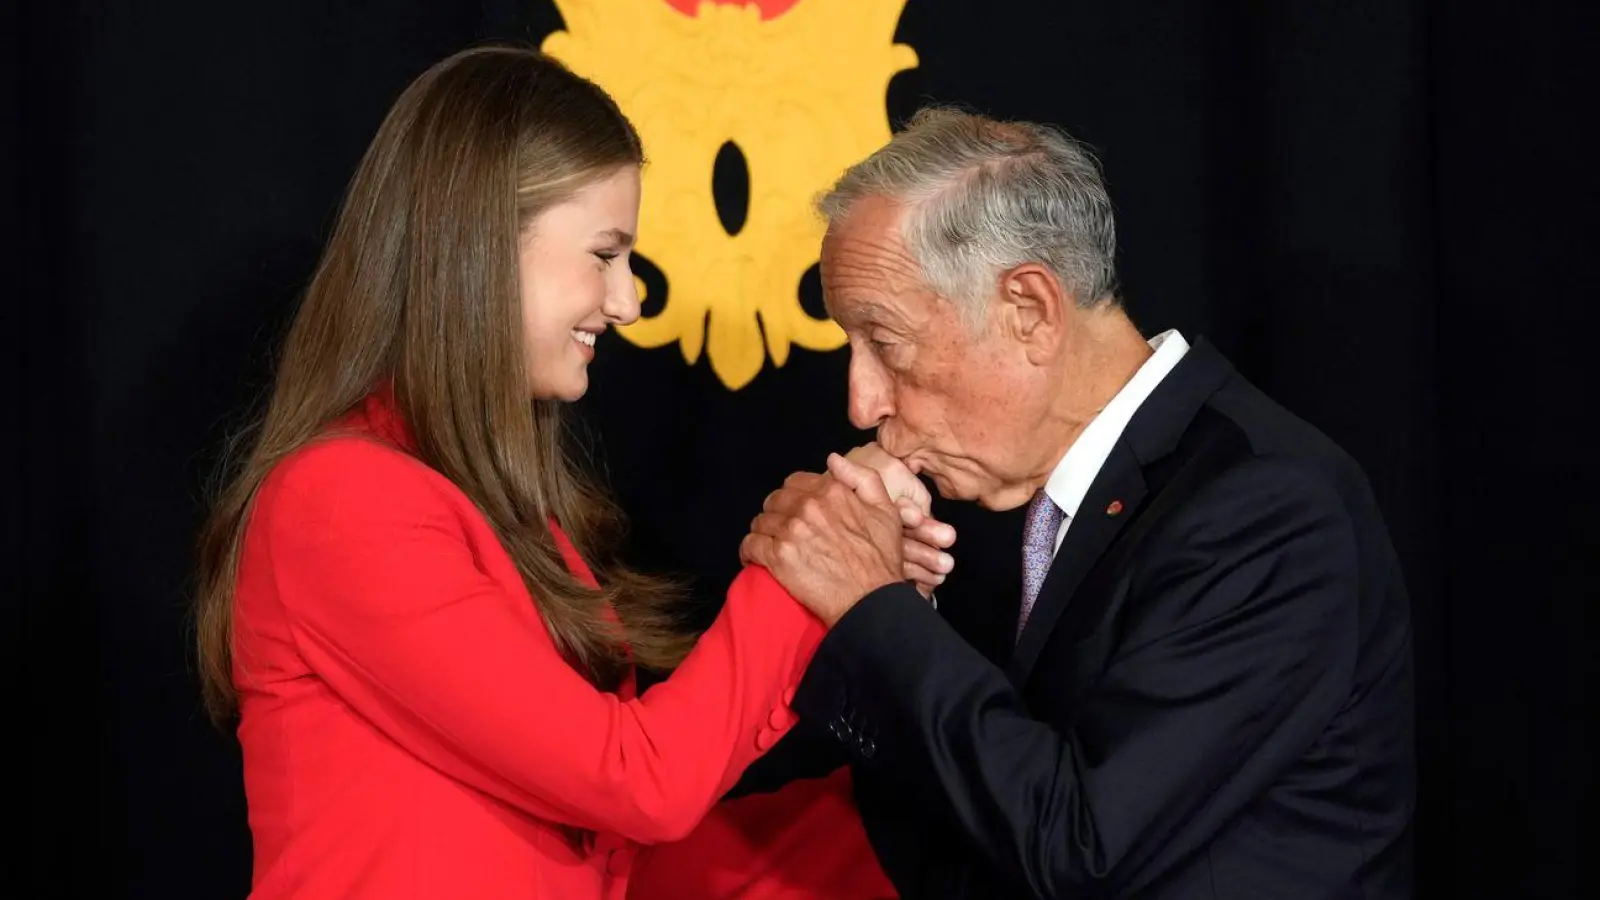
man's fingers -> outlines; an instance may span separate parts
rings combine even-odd
[[[906,537],[903,541],[902,557],[905,562],[917,565],[935,574],[944,575],[953,570],[954,564],[953,557],[937,548]]]
[[[813,488],[821,481],[829,477],[819,473],[800,471],[792,474],[786,478],[783,487],[789,489],[808,490]]]
[[[954,527],[927,516],[920,522],[914,525],[907,523],[903,514],[902,521],[907,527],[907,536],[935,547],[948,548],[954,544],[957,536]]]
[[[795,530],[803,526],[803,522],[788,514],[775,512],[765,512],[752,519],[749,532],[780,540],[788,539],[797,536]]]
[[[931,572],[920,566],[905,562],[903,569],[905,579],[914,582],[925,595],[931,593],[933,589],[943,584],[945,576]]]
[[[763,534],[751,533],[744,538],[740,546],[740,556],[741,562],[747,565],[758,565],[770,568],[775,558],[774,548],[776,543],[773,538]]]
[[[764,512],[794,513],[799,507],[810,495],[805,491],[793,488],[785,487],[773,492],[767,496],[762,506]]]

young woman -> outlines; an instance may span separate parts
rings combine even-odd
[[[601,560],[609,507],[562,455],[561,405],[583,395],[597,334],[638,317],[638,300],[627,260],[639,209],[641,146],[634,130],[602,90],[531,50],[483,49],[458,54],[422,75],[395,104],[357,171],[329,244],[288,337],[264,421],[201,538],[198,637],[208,704],[220,722],[239,718],[258,898],[620,898],[637,846],[684,836],[750,764],[793,724],[785,700],[824,630],[762,570],[747,570],[731,585],[723,613],[695,645],[674,629],[662,584]],[[632,663],[677,670],[642,699],[634,694]]]

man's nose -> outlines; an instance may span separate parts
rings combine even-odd
[[[853,352],[849,373],[848,396],[849,416],[853,425],[862,430],[876,428],[894,413],[888,382],[881,371],[876,371],[876,367],[862,360],[862,354]]]

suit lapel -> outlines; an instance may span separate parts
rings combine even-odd
[[[1133,416],[1092,485],[1069,528],[1043,584],[1028,623],[1014,649],[1007,673],[1013,684],[1022,689],[1053,633],[1061,630],[1067,643],[1076,643],[1093,634],[1105,620],[1112,597],[1110,590],[1079,591],[1111,546],[1142,515],[1152,483],[1145,467],[1160,465],[1177,446],[1204,403],[1233,372],[1232,367],[1207,340],[1200,338]],[[1113,500],[1122,504],[1114,516],[1108,512]],[[1087,655],[1077,663],[1085,667],[1095,664]]]
[[[1103,597],[1074,598],[1081,584],[1125,527],[1134,519],[1148,492],[1142,469],[1126,441],[1118,440],[1068,528],[1062,544],[1053,561],[1008,667],[1008,675],[1015,686],[1023,685],[1051,635],[1058,627],[1074,632],[1095,626]]]

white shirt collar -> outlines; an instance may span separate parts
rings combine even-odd
[[[1142,365],[1132,378],[1083,430],[1053,471],[1044,488],[1048,496],[1066,515],[1068,521],[1076,516],[1086,494],[1125,428],[1137,410],[1189,350],[1189,344],[1177,330],[1168,330],[1148,341],[1154,353]]]

